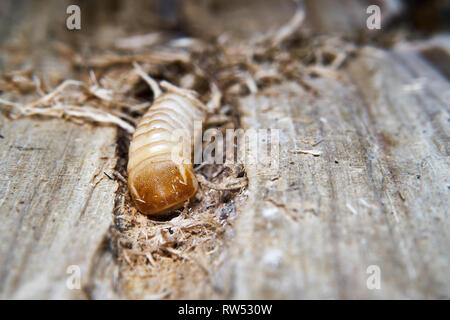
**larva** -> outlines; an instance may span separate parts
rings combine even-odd
[[[195,96],[192,91],[181,89],[163,81],[160,86],[168,90],[162,94],[158,87],[154,88],[155,99],[151,107],[138,123],[129,148],[128,175],[128,185],[133,199],[140,212],[154,216],[161,216],[182,206],[184,202],[192,197],[197,191],[198,183],[194,175],[192,162],[181,158],[179,162],[173,159],[173,150],[181,150],[180,141],[173,141],[172,136],[174,131],[180,128],[186,130],[192,138],[194,134],[194,121],[203,121],[206,116],[207,108]]]

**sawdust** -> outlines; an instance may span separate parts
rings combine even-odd
[[[139,213],[134,206],[128,191],[126,183],[119,181],[119,191],[116,196],[115,223],[115,228],[111,237],[115,240],[121,262],[122,286],[122,292],[127,292],[127,297],[137,297],[142,298],[142,292],[150,292],[155,295],[162,295],[166,298],[199,297],[200,292],[204,294],[209,290],[211,297],[225,289],[223,283],[214,276],[224,262],[232,233],[232,225],[239,209],[246,199],[246,195],[242,187],[237,190],[229,191],[211,189],[200,182],[200,187],[194,199],[185,205],[184,209],[175,212],[164,220],[152,220]],[[203,167],[201,171],[215,181],[231,175],[231,170],[226,170],[216,177],[217,172],[224,169],[209,165]],[[119,161],[116,170],[122,175],[126,175],[126,161]],[[128,134],[122,130],[123,153],[127,153]],[[125,160],[127,155],[121,154],[120,159]]]

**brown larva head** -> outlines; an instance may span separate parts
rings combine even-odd
[[[130,172],[128,182],[130,191],[134,201],[140,212],[149,215],[158,216],[162,216],[182,206],[186,200],[190,199],[196,192],[198,184],[193,174],[192,165],[182,165],[178,166],[171,160],[151,162],[150,159],[142,162]]]

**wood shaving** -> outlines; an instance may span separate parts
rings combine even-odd
[[[312,155],[316,157],[320,156],[322,153],[321,151],[317,150],[308,150],[300,149],[297,149],[289,151],[292,153],[308,154]]]

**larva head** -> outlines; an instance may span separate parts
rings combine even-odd
[[[198,184],[193,174],[192,165],[178,165],[170,160],[155,162],[148,160],[142,162],[132,170],[129,173],[128,185],[134,201],[140,212],[148,215],[157,216],[162,216],[182,206],[186,200],[190,199],[194,195],[197,190]]]

